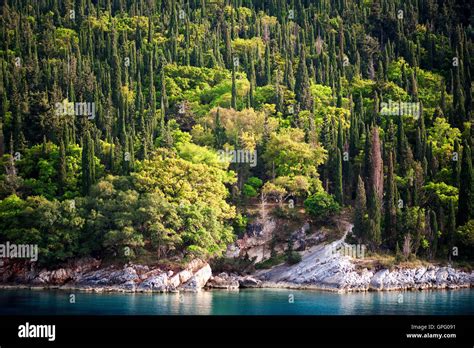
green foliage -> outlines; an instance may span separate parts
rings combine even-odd
[[[291,251],[287,256],[287,260],[288,264],[293,265],[298,263],[301,262],[302,258],[301,256],[298,252],[294,251]]]
[[[457,228],[456,234],[456,238],[461,244],[460,250],[460,254],[461,258],[465,259],[469,259],[473,255],[474,251],[474,220],[470,220],[464,225]]]
[[[323,163],[326,157],[326,151],[321,147],[314,148],[304,141],[304,133],[302,130],[293,128],[286,128],[277,133],[272,133],[268,142],[266,150],[263,157],[266,162],[269,173],[274,169],[277,176],[286,176],[301,175],[313,178],[318,178],[317,166]]]
[[[196,1],[181,5],[171,1],[75,1],[75,19],[71,23],[70,2],[24,0],[9,2],[0,24],[0,155],[0,196],[7,212],[0,223],[12,238],[37,240],[50,263],[80,255],[105,253],[129,260],[152,253],[158,258],[202,255],[208,257],[220,254],[233,235],[232,226],[241,233],[250,199],[260,196],[264,206],[270,196],[283,205],[288,199],[307,200],[309,212],[322,221],[337,211],[336,206],[355,206],[354,235],[375,249],[381,245],[393,251],[409,230],[414,248],[425,256],[447,256],[457,228],[472,220],[472,74],[473,47],[469,19],[462,6],[450,6],[434,1],[416,1],[403,8],[404,20],[396,19],[400,1],[354,1],[292,2],[290,7],[283,1]],[[420,102],[422,115],[380,115],[380,103],[389,101]],[[254,166],[247,163],[227,163],[218,156],[220,150],[256,150],[258,159]],[[64,231],[62,203],[73,198],[84,225],[71,226],[71,237]],[[63,101],[94,104],[94,115],[59,112],[56,103]],[[444,235],[431,231],[433,223],[423,226],[423,212],[434,215]],[[32,217],[50,222],[57,232],[35,221]],[[288,8],[294,7],[295,17],[288,20]],[[281,207],[279,211],[288,218],[292,216]],[[462,162],[452,163],[456,153]],[[40,202],[45,210],[31,206]]]
[[[256,190],[253,186],[246,184],[244,184],[243,189],[242,191],[244,196],[248,198],[252,198],[257,196],[258,194]]]
[[[56,200],[51,201],[41,196],[30,196],[25,201],[13,194],[0,202],[0,240],[4,242],[8,241],[20,244],[38,244],[38,261],[43,265],[53,265],[80,254],[81,230],[84,225],[85,219],[81,217],[73,201],[60,202]],[[87,252],[91,250],[83,250]]]
[[[304,205],[307,212],[312,216],[318,220],[325,220],[339,211],[340,207],[332,195],[330,195],[325,192],[319,192],[314,194],[309,197],[304,201]]]
[[[63,181],[63,185],[59,187],[60,182],[58,169],[60,158],[59,147],[48,142],[45,149],[43,145],[36,145],[27,149],[21,158],[14,164],[18,169],[18,176],[24,179],[21,186],[17,189],[20,193],[28,195],[41,195],[51,200],[56,197],[71,198],[78,196],[80,191],[81,163],[81,148],[75,145],[69,145],[66,150],[65,155],[66,175]],[[7,165],[8,159],[6,154],[0,161],[3,167]],[[96,165],[100,173],[103,169],[99,162],[99,158],[95,158]],[[0,182],[5,179],[4,174],[0,176]]]
[[[259,189],[263,184],[263,181],[260,179],[256,177],[251,177],[247,180],[247,184],[251,186],[255,189]]]

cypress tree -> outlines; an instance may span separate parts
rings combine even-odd
[[[364,182],[359,175],[358,177],[356,194],[355,211],[354,224],[353,231],[355,236],[362,242],[366,242],[367,227],[366,218],[367,213],[366,194]]]
[[[237,95],[236,84],[235,67],[233,63],[232,68],[232,92],[231,103],[231,107],[235,110],[237,110]]]
[[[310,90],[310,86],[307,68],[306,63],[305,51],[304,46],[301,46],[300,51],[299,64],[295,83],[295,87],[296,99],[299,105],[299,110],[312,110],[312,98]]]
[[[438,239],[439,239],[438,235],[438,231],[439,231],[436,213],[434,210],[430,210],[429,217],[431,233],[431,240],[430,244],[431,248],[431,255],[432,257],[436,256],[436,254],[438,246]]]
[[[3,123],[0,117],[0,157],[2,157],[5,153],[5,145],[4,138],[3,127]]]
[[[386,182],[385,207],[385,215],[384,238],[386,245],[392,248],[396,240],[396,229],[397,223],[396,216],[397,212],[396,207],[396,188],[394,170],[393,152],[389,149],[388,161],[388,165]]]
[[[216,113],[214,125],[214,143],[216,148],[218,149],[222,149],[223,145],[225,144],[226,140],[225,128],[222,125],[220,119],[220,112],[219,108],[218,108]]]
[[[265,55],[265,83],[268,84],[266,85],[271,84],[271,69],[270,50],[270,43],[268,43],[266,44]]]
[[[452,185],[459,188],[460,182],[461,162],[460,157],[459,159],[460,152],[460,148],[458,140],[456,139],[454,143],[454,148],[451,167],[452,171]]]
[[[89,192],[91,187],[95,182],[95,173],[94,150],[94,143],[88,130],[86,132],[82,140],[83,144],[82,155],[82,193],[86,196]]]
[[[449,201],[448,214],[448,216],[446,228],[446,244],[448,248],[448,255],[450,261],[453,249],[454,243],[454,239],[456,228],[456,219],[454,202],[451,198]]]
[[[338,147],[337,151],[336,160],[335,181],[334,185],[335,197],[336,201],[342,206],[344,204],[343,195],[342,171],[342,160],[341,151]]]
[[[66,185],[67,170],[66,165],[66,154],[64,142],[62,138],[61,138],[60,142],[59,157],[59,161],[58,166],[59,164],[58,173],[58,182],[61,193],[64,193],[64,188]]]
[[[295,87],[295,79],[293,71],[293,66],[291,61],[286,54],[285,65],[284,82],[287,87],[292,91],[294,91]]]
[[[466,222],[474,217],[474,176],[472,163],[471,150],[467,141],[464,141],[463,148],[462,160],[460,176],[459,193],[459,200],[457,221],[458,225],[464,225]]]

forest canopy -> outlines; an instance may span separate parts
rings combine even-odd
[[[41,262],[51,265],[85,255],[131,260],[146,256],[156,259],[208,258],[220,256],[245,227],[251,205],[278,203],[280,211],[289,209],[290,200],[315,223],[323,223],[342,210],[352,213],[355,239],[373,251],[394,253],[404,248],[403,255],[431,259],[472,259],[474,231],[473,114],[472,96],[473,40],[472,15],[467,1],[408,0],[330,1],[178,0],[66,0],[6,0],[1,4],[0,41],[0,242],[38,243]]]

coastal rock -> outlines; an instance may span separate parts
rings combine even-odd
[[[439,287],[445,287],[448,280],[448,276],[449,274],[446,268],[442,267],[444,268],[440,268],[436,274],[436,285]]]
[[[255,278],[250,276],[247,276],[240,279],[239,278],[239,283],[240,287],[245,288],[253,288],[258,287],[261,285],[261,281]]]
[[[72,278],[72,271],[69,269],[60,268],[51,272],[50,277],[50,282],[54,284],[61,285],[63,284]]]
[[[133,267],[127,266],[120,270],[115,270],[113,267],[109,267],[86,273],[80,276],[76,279],[76,283],[80,285],[97,286],[116,285],[123,284],[129,281],[138,281],[139,279],[138,275],[136,271]]]
[[[347,246],[344,242],[345,236],[352,230],[352,225],[346,222],[341,221],[346,231],[343,237],[339,240],[326,245],[317,245],[303,252],[301,262],[295,265],[281,264],[270,269],[256,272],[256,277],[264,282],[264,286],[277,287],[283,286],[288,287],[325,289],[339,291],[364,291],[368,290],[379,291],[437,288],[456,288],[473,286],[474,272],[468,273],[448,267],[438,267],[434,266],[413,268],[380,269],[374,273],[365,268],[361,271],[356,269],[357,262],[354,255],[343,255],[333,252]]]
[[[196,271],[200,270],[207,265],[207,263],[200,259],[192,259],[194,260],[190,261],[186,267],[186,271],[187,270],[193,273],[198,272]]]
[[[193,275],[194,274],[190,271],[188,270],[184,270],[178,273],[179,283],[184,283],[188,281]]]
[[[184,284],[181,289],[185,291],[189,291],[196,292],[202,289],[206,284],[211,277],[212,275],[212,271],[209,265],[205,263],[205,266],[200,269],[196,272],[194,274],[189,281]]]
[[[101,264],[101,261],[97,259],[90,257],[86,257],[78,260],[74,262],[67,267],[65,268],[68,268],[72,270],[72,272],[75,276],[95,270],[99,268]]]
[[[181,283],[180,278],[180,274],[178,273],[169,278],[168,284],[170,289],[173,290],[177,288],[178,288]]]
[[[39,273],[35,279],[33,279],[32,283],[38,285],[42,284],[46,284],[50,283],[51,277],[51,271],[48,271],[44,269],[43,270],[39,272]]]
[[[168,278],[167,274],[163,273],[159,275],[151,277],[142,282],[138,287],[139,292],[140,291],[154,291],[163,292],[167,290],[169,282],[168,283]]]
[[[136,283],[132,280],[130,280],[120,285],[119,287],[125,291],[130,292],[134,292],[136,289]]]
[[[207,288],[224,289],[231,290],[240,288],[239,287],[239,280],[236,276],[227,274],[228,273],[223,272],[216,276],[211,277],[207,283],[206,286]]]

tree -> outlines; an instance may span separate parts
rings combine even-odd
[[[270,45],[271,44],[267,43],[265,51],[265,80],[266,84],[271,84],[271,70],[270,51]]]
[[[225,143],[226,141],[226,136],[225,129],[222,125],[221,123],[219,109],[217,109],[214,125],[214,142],[215,146],[217,149],[221,149]]]
[[[235,70],[235,66],[233,63],[232,68],[232,92],[231,107],[235,110],[237,110],[237,98],[236,81]]]
[[[290,176],[301,175],[312,179],[313,184],[316,188],[320,185],[318,177],[317,166],[323,163],[326,158],[325,150],[321,146],[313,147],[304,141],[305,134],[302,129],[290,128],[284,128],[277,133],[273,131],[266,145],[266,150],[262,157],[267,166],[268,174],[273,177],[273,173],[277,176]]]
[[[366,194],[364,182],[359,175],[358,177],[355,207],[355,212],[353,232],[356,237],[363,242],[367,242],[367,213]]]
[[[369,196],[373,193],[377,200],[380,202],[383,195],[383,163],[381,153],[381,148],[378,127],[373,127],[366,137],[366,142],[364,164],[365,165],[364,172],[366,176],[366,184],[368,196]]]
[[[96,177],[95,176],[95,169],[94,148],[94,144],[89,132],[90,131],[86,131],[85,135],[82,140],[83,141],[82,158],[82,194],[87,195],[91,187],[95,182]]]
[[[474,217],[474,175],[472,163],[471,151],[468,143],[465,141],[463,146],[462,163],[461,165],[459,193],[459,204],[458,209],[457,222],[458,226],[464,225],[466,222]]]
[[[336,162],[336,170],[334,190],[335,194],[335,198],[338,203],[341,207],[344,203],[343,194],[343,190],[342,169],[342,158],[340,149],[339,148],[335,151],[337,151]]]
[[[385,210],[384,233],[384,238],[385,242],[389,247],[393,248],[396,241],[397,212],[396,205],[396,188],[394,170],[393,156],[393,152],[389,149],[388,167],[387,171],[385,200]]]
[[[66,153],[63,139],[61,139],[60,143],[59,158],[58,179],[58,180],[60,191],[63,191],[66,185],[67,170],[66,163]]]
[[[323,191],[313,194],[305,200],[304,203],[305,208],[308,213],[319,221],[325,221],[331,216],[339,211],[340,207],[332,195],[330,195]]]
[[[368,231],[369,237],[369,242],[373,248],[377,248],[381,241],[381,211],[383,191],[383,165],[381,153],[381,148],[378,130],[378,127],[373,127],[371,131],[368,133],[365,150],[365,171],[367,178],[366,182],[367,192],[367,205],[369,220],[369,227]]]
[[[429,213],[429,221],[431,234],[430,236],[430,240],[431,252],[430,256],[432,259],[435,255],[436,256],[438,245],[439,235],[439,231],[437,217],[436,212],[432,209]]]
[[[448,249],[448,257],[450,261],[451,259],[452,253],[453,251],[454,241],[456,229],[456,217],[454,204],[453,199],[449,201],[448,215],[446,227],[446,245]]]
[[[310,85],[308,73],[306,63],[305,51],[304,46],[300,46],[300,54],[298,67],[295,84],[296,101],[298,102],[300,110],[312,110],[312,98],[310,90]]]

